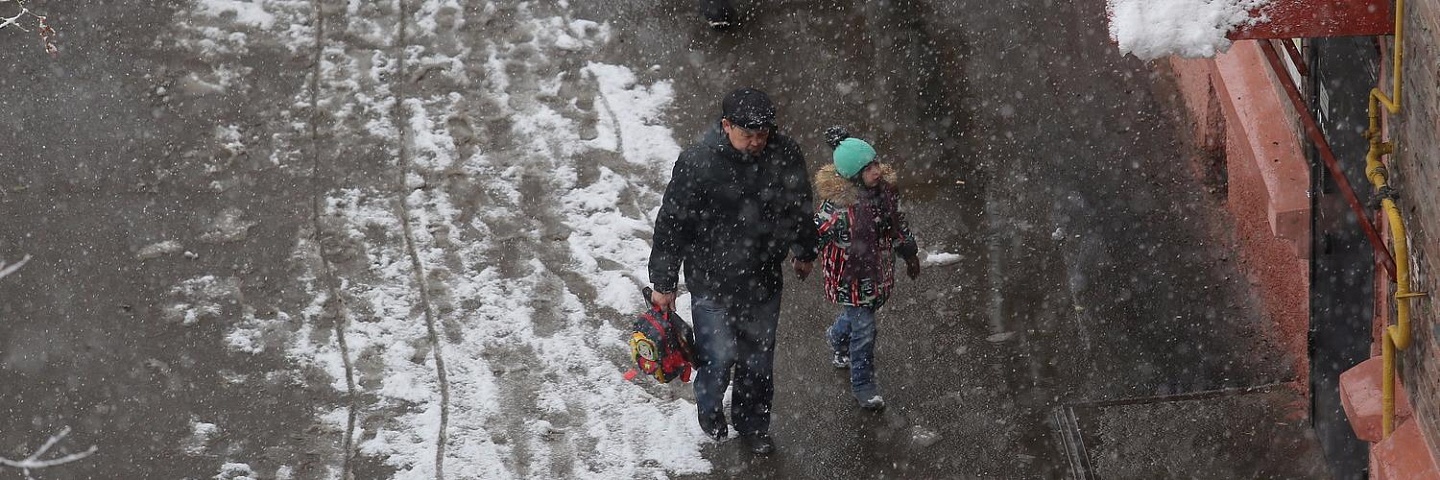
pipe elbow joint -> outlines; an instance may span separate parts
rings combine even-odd
[[[1396,350],[1405,350],[1411,345],[1411,339],[1408,332],[1402,332],[1399,325],[1391,325],[1387,327],[1391,343],[1392,341]]]

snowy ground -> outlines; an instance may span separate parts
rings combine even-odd
[[[309,217],[286,244],[295,285],[280,299],[248,294],[252,280],[221,271],[198,271],[163,288],[159,318],[172,327],[193,332],[218,328],[228,356],[251,357],[266,368],[227,368],[219,375],[234,387],[274,382],[336,400],[286,408],[314,409],[313,442],[333,443],[337,456],[303,468],[305,477],[482,478],[657,478],[711,470],[698,451],[705,440],[694,421],[694,406],[677,387],[625,382],[627,314],[639,307],[653,214],[679,148],[664,118],[673,96],[669,82],[650,74],[643,81],[630,66],[597,62],[593,51],[611,41],[609,26],[569,15],[567,3],[357,2],[203,0],[180,10],[151,45],[191,59],[183,72],[158,72],[153,96],[162,108],[178,108],[216,98],[271,99],[276,92],[254,80],[277,60],[303,82],[260,124],[222,122],[167,174],[207,182],[212,195],[234,194],[256,181],[245,170],[279,172],[298,186],[316,187],[308,199]],[[290,478],[302,469],[283,457],[267,458],[235,438],[253,419],[192,413],[182,451],[223,465],[215,478]],[[206,260],[202,248],[248,242],[269,225],[257,212],[229,205],[207,220],[202,234],[173,233],[135,246],[135,261]],[[171,376],[170,363],[151,358],[147,363]]]
[[[0,392],[0,458],[23,459],[64,426],[74,428],[44,459],[98,447],[95,455],[44,472],[47,478],[631,478],[1062,477],[1067,471],[1048,418],[1062,403],[1277,382],[1287,368],[1256,360],[1258,317],[1226,243],[1205,236],[1214,212],[1193,188],[1170,126],[1158,112],[1144,68],[1106,42],[1102,2],[984,4],[961,2],[750,2],[759,20],[725,35],[700,26],[688,2],[543,2],[206,0],[178,5],[122,0],[110,4],[33,4],[86,29],[62,30],[62,56],[43,62],[0,48],[0,61],[18,74],[0,77],[0,140],[37,162],[0,162],[0,259],[34,258],[0,284],[0,382],[17,386]],[[814,283],[789,282],[777,361],[776,455],[762,461],[698,432],[689,387],[625,383],[627,315],[639,305],[652,218],[679,144],[713,118],[717,95],[742,83],[767,86],[814,167],[823,161],[818,132],[837,122],[870,134],[905,171],[913,224],[931,254],[920,281],[903,280],[880,347],[892,407],[880,417],[855,411],[843,372],[831,371],[817,336],[833,314]],[[1243,443],[1235,453],[1274,452]]]
[[[588,61],[591,50],[609,40],[607,25],[565,15],[566,4],[470,5],[446,1],[336,4],[347,21],[316,26],[312,2],[207,0],[190,14],[180,40],[203,58],[244,52],[250,42],[289,44],[299,51],[320,48],[309,90],[294,99],[296,139],[308,128],[383,147],[387,172],[396,176],[373,185],[344,185],[324,193],[315,229],[299,240],[292,257],[307,268],[309,307],[248,317],[227,334],[230,348],[244,352],[281,349],[299,368],[314,366],[327,373],[333,388],[356,400],[320,416],[361,455],[382,459],[403,478],[483,478],[633,478],[708,471],[692,404],[664,389],[617,381],[626,351],[619,315],[637,308],[658,188],[680,150],[662,119],[672,98],[667,81],[638,81],[630,66]],[[220,89],[243,89],[246,72],[220,70],[196,80]],[[224,281],[201,276],[176,286],[179,296],[224,290]],[[506,26],[482,42],[456,42],[464,29],[489,28],[502,18]],[[343,245],[355,258],[338,259],[314,239]],[[273,163],[305,165],[309,159],[277,151]],[[219,129],[216,142],[244,145],[229,129]],[[319,322],[331,301],[339,304],[339,320]],[[336,282],[336,262],[361,267]],[[338,38],[360,39],[376,48],[364,49]],[[565,225],[565,232],[546,231],[545,224]],[[206,430],[227,428],[198,419]]]

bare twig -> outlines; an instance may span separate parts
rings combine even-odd
[[[31,256],[27,255],[16,263],[8,266],[4,261],[0,261],[0,278],[3,278],[11,274],[17,270],[30,260]]]
[[[29,457],[27,457],[25,461],[33,461],[45,453],[56,443],[65,436],[69,434],[71,430],[70,427],[66,426],[57,434],[53,436],[34,453]]]
[[[24,0],[0,0],[0,4],[9,3],[15,3],[20,10],[13,16],[0,16],[0,29],[11,27],[24,31],[29,31],[21,21],[26,18],[34,18],[34,27],[37,31],[46,52],[52,56],[58,55],[59,50],[55,43],[56,32],[49,24],[46,16],[36,14],[27,7]]]
[[[57,443],[70,433],[70,427],[66,426],[58,433],[49,439],[33,454],[22,460],[16,460],[0,457],[0,466],[6,466],[19,469],[25,474],[26,478],[31,478],[31,470],[56,466],[73,462],[85,458],[98,451],[98,447],[92,445],[89,449],[61,457],[44,460],[38,458],[46,453]]]
[[[20,20],[28,16],[33,17],[39,17],[30,10],[24,6],[23,2],[18,2],[20,11],[13,16],[7,17],[0,17],[4,19],[4,21],[0,23],[0,30],[8,26],[12,26],[23,31],[29,31],[23,27],[19,22]],[[5,0],[0,2],[1,3],[8,3],[15,2],[18,0]]]
[[[59,432],[52,436],[31,455],[22,460],[13,460],[8,458],[0,457],[0,466],[5,466],[22,470],[27,479],[33,479],[30,471],[65,464],[83,459],[97,452],[99,447],[92,445],[88,450],[50,459],[41,459],[40,457],[45,454],[71,432],[71,428],[66,426]],[[31,256],[27,255],[15,264],[7,266],[0,260],[0,278],[9,275],[17,270],[30,260]],[[8,0],[0,0],[1,3]]]

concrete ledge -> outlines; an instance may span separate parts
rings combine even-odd
[[[1374,443],[1383,440],[1383,394],[1382,390],[1383,372],[1383,359],[1377,356],[1364,361],[1341,374],[1339,387],[1342,404],[1347,417],[1357,437],[1367,442]],[[1396,417],[1396,424],[1404,422],[1413,416],[1413,411],[1403,387],[1397,380]]]
[[[1310,184],[1309,169],[1296,132],[1295,115],[1255,40],[1235,42],[1230,51],[1215,58],[1217,93],[1231,123],[1230,128],[1244,133],[1242,145],[1227,144],[1227,149],[1244,148],[1256,167],[1265,187],[1257,200],[1265,203],[1272,234],[1287,241],[1298,258],[1308,258],[1310,241],[1310,200],[1307,194]]]
[[[1440,480],[1440,473],[1431,454],[1425,439],[1420,430],[1417,422],[1412,420],[1401,424],[1390,437],[1379,443],[1372,450],[1374,464],[1379,470],[1372,470],[1372,478],[1380,480]]]
[[[1243,271],[1259,288],[1266,316],[1272,323],[1280,350],[1293,361],[1294,377],[1302,383],[1308,382],[1309,364],[1306,341],[1309,324],[1309,286],[1310,228],[1309,169],[1290,107],[1256,42],[1237,42],[1230,53],[1214,59],[1185,59],[1171,56],[1168,66],[1186,110],[1190,131],[1200,155],[1223,154],[1220,163],[1213,157],[1194,158],[1196,173],[1204,179],[1218,179],[1224,182],[1226,209],[1232,214]]]

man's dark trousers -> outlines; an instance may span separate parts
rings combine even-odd
[[[712,437],[727,431],[723,407],[723,398],[733,370],[734,389],[732,393],[730,419],[739,435],[768,432],[773,394],[773,365],[781,296],[777,291],[767,300],[756,302],[726,300],[697,296],[693,302],[692,309],[698,358],[698,374],[694,384],[700,426]]]

